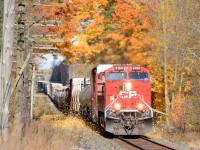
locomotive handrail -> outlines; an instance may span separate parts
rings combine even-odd
[[[153,110],[153,108],[152,108],[143,100],[141,95],[139,94],[136,95],[140,97],[140,101],[141,99],[142,101],[149,109]]]
[[[155,109],[152,110],[155,112],[169,117],[170,116],[165,113]]]
[[[114,102],[116,102],[119,96],[119,94],[118,94],[115,100],[111,103],[105,108],[105,117],[106,119],[107,113],[106,112],[107,112],[110,107],[111,107]]]
[[[140,100],[142,100],[142,101],[149,109],[153,110],[153,108],[151,107],[143,100],[141,95],[139,94],[136,95],[139,96]],[[107,111],[116,100],[117,102],[117,100],[119,96],[119,94],[118,94],[115,100],[111,103],[105,108],[105,111]]]
[[[143,100],[141,95],[139,94],[137,94],[142,102],[153,112],[153,108],[151,107]],[[152,115],[153,117],[153,114]]]
[[[107,111],[116,100],[117,102],[117,100],[119,96],[119,94],[118,94],[115,100],[111,103],[105,108],[105,111]]]
[[[140,94],[137,94],[137,95],[144,104],[153,112],[155,110],[151,107],[145,102]],[[113,104],[114,103],[116,102],[119,96],[119,94],[118,94],[115,100],[111,103],[105,108],[105,111],[106,113],[108,110]],[[107,116],[105,112],[105,116],[106,117]],[[152,113],[152,115],[153,115],[153,114]]]
[[[169,116],[167,114],[158,110],[154,109],[144,102],[144,100],[140,97],[142,96],[138,94],[136,95],[139,95],[140,98],[143,102],[151,111],[159,113],[163,115]]]

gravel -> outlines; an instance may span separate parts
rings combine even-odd
[[[126,149],[122,147],[116,143],[112,140],[104,137],[94,132],[93,136],[88,139],[81,138],[81,139],[76,146],[73,146],[71,150],[124,150]],[[165,145],[175,149],[178,150],[200,150],[200,149],[195,149],[188,147],[185,145],[183,145],[167,141],[168,140],[162,140],[151,138],[151,140]]]
[[[151,138],[151,140],[162,144],[168,146],[177,150],[200,150],[200,149],[195,149],[191,148],[186,145],[184,145],[176,143],[171,142],[166,140],[162,140],[153,138]]]
[[[106,138],[100,135],[95,132],[94,132],[92,136],[90,138],[86,139],[83,136],[80,140],[76,146],[72,147],[72,150],[124,150],[124,148],[119,145],[112,140],[113,139]]]

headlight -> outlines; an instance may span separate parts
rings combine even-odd
[[[143,106],[144,107],[142,103],[140,103],[139,102],[138,107],[139,110],[143,110]]]
[[[116,103],[114,106],[115,110],[120,110],[121,106],[119,103]]]
[[[130,82],[127,82],[126,85],[126,90],[129,91],[131,90],[131,86],[132,86]]]

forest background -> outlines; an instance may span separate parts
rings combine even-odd
[[[56,26],[42,27],[34,27],[30,26],[33,35],[35,30],[39,33],[43,33],[43,38],[52,33],[57,36],[47,38],[52,44],[59,49],[59,53],[67,58],[65,65],[70,65],[75,63],[82,64],[90,64],[91,67],[101,63],[130,63],[145,66],[151,70],[152,78],[152,97],[154,108],[166,114],[167,115],[156,114],[156,120],[155,124],[158,129],[162,129],[171,134],[178,134],[196,132],[200,132],[200,75],[200,69],[199,65],[200,61],[200,4],[199,0],[164,0],[160,1],[154,0],[99,0],[87,0],[83,1],[79,0],[66,1],[60,0],[55,1],[51,0],[50,3],[61,4],[58,6],[34,5],[30,3],[26,8],[26,15],[28,19],[34,23],[48,24],[48,20],[58,20],[52,23]],[[1,65],[3,65],[3,43],[5,40],[1,39],[0,43],[1,49]],[[77,72],[87,75],[88,70],[81,66]],[[23,12],[22,5],[17,7],[16,12]],[[26,122],[31,120],[27,114],[22,120]],[[24,34],[28,35],[27,32],[20,33],[20,28],[17,32],[18,37]],[[0,15],[1,24],[3,22],[3,13],[1,8]],[[20,40],[14,41],[18,50]],[[25,104],[17,100],[13,103],[20,103],[19,107]],[[14,67],[19,68],[23,65],[19,63]],[[15,16],[19,21],[21,13]],[[12,117],[16,111],[10,110]],[[40,3],[45,3],[45,0],[40,0]],[[0,1],[2,5],[0,5],[3,9],[3,1]],[[21,0],[15,2],[21,4]],[[0,34],[3,34],[3,30],[0,30]],[[36,44],[42,44],[41,40]],[[2,77],[1,83],[5,82]],[[2,125],[3,116],[0,120]],[[63,40],[54,40],[58,38]],[[24,36],[20,39],[27,37]],[[18,27],[20,22],[18,21]]]
[[[49,31],[53,31],[64,38],[64,43],[54,43],[59,49],[60,54],[64,55],[70,61],[67,63],[78,62],[91,64],[108,63],[129,63],[142,65],[148,67],[151,71],[153,81],[152,86],[152,95],[154,108],[160,111],[165,112],[168,117],[160,115],[156,115],[165,126],[165,122],[168,129],[177,132],[196,131],[200,131],[200,119],[199,115],[200,111],[200,70],[199,65],[200,59],[200,39],[200,24],[199,20],[200,16],[200,4],[198,0],[175,0],[171,1],[167,0],[163,1],[147,1],[144,3],[140,1],[120,0],[100,0],[96,1],[88,0],[86,1],[74,0],[66,3],[66,7],[58,8],[52,8],[50,12],[56,12],[48,16],[48,18],[56,17],[61,18],[62,22],[57,31],[53,28],[49,28]],[[48,15],[49,8],[44,10]]]

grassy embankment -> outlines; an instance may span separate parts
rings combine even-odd
[[[91,128],[87,125],[81,117],[70,114],[66,116],[61,113],[50,103],[48,99],[44,97],[39,97],[36,101],[34,109],[34,115],[36,119],[27,127],[25,131],[23,136],[21,136],[21,132],[17,129],[10,134],[8,142],[4,143],[0,139],[0,150],[41,150],[66,150],[71,149],[74,145],[78,145],[80,138],[84,137],[85,141],[91,137],[93,132]]]
[[[166,126],[165,128],[163,124],[162,128],[161,126],[158,127],[154,127],[153,131],[148,134],[150,137],[162,140],[167,140],[172,142],[177,143],[184,145],[188,146],[186,147],[190,147],[196,149],[200,150],[198,149],[200,149],[200,134],[196,132],[183,132],[185,133],[179,132],[173,132],[175,131],[167,132]]]

